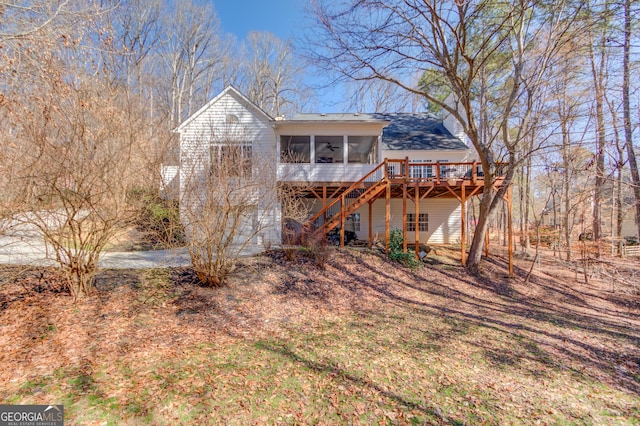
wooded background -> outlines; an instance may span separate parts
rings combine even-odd
[[[570,261],[579,234],[616,246],[626,237],[638,236],[640,221],[640,178],[636,159],[640,110],[637,0],[475,2],[443,2],[410,0],[310,1],[307,13],[313,25],[298,40],[281,40],[271,34],[254,32],[240,41],[222,31],[212,2],[155,0],[123,1],[59,0],[0,1],[0,219],[18,216],[33,223],[63,247],[91,247],[99,251],[113,234],[136,213],[129,196],[135,188],[159,189],[161,165],[178,164],[177,143],[173,128],[231,83],[273,117],[313,109],[318,74],[346,88],[344,108],[370,112],[429,110],[437,114],[447,110],[459,118],[482,163],[488,188],[476,204],[475,231],[468,265],[472,271],[480,260],[486,231],[502,223],[506,187],[513,187],[514,212],[524,251],[541,226],[563,257]],[[506,185],[494,191],[490,185],[499,162],[508,162]],[[95,258],[75,259],[69,252],[60,259],[73,265],[95,264]],[[454,110],[443,101],[452,92],[459,103]],[[65,210],[63,224],[55,212]]]

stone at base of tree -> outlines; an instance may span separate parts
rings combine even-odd
[[[426,257],[432,250],[437,256],[437,253],[434,248],[433,248],[430,246],[422,244],[420,244],[418,248],[419,253],[424,252]],[[422,256],[421,257],[422,259]]]
[[[426,259],[429,253],[434,252],[437,256],[437,253],[434,248],[428,245],[423,244],[419,244],[418,247],[418,258],[421,260],[426,261]],[[414,246],[409,249],[412,253],[415,249],[415,244]]]

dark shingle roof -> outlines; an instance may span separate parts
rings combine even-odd
[[[462,141],[454,136],[444,127],[442,119],[428,113],[381,113],[369,114],[339,113],[315,114],[305,113],[296,115],[288,122],[321,122],[325,123],[336,122],[390,122],[388,126],[383,129],[382,148],[386,150],[465,150],[469,147]]]
[[[383,130],[382,144],[382,148],[386,150],[459,150],[468,149],[467,145],[459,139],[453,136],[444,126],[442,120],[428,113],[390,113],[388,114],[374,114],[381,119],[387,120],[392,123]]]

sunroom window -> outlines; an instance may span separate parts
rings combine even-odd
[[[344,157],[343,136],[315,136],[315,163],[344,163]]]
[[[284,135],[280,137],[281,155],[281,162],[286,163],[310,163],[310,136],[288,136]]]
[[[348,136],[348,163],[359,164],[377,164],[378,162],[377,144],[378,136]]]

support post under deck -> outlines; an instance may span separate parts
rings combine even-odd
[[[403,184],[403,205],[402,222],[403,244],[403,253],[407,253],[407,223],[406,219],[407,213],[407,185],[406,180]]]
[[[386,188],[386,197],[385,226],[385,249],[387,254],[389,254],[390,236],[390,207],[391,189],[391,185],[389,181],[387,181]]]
[[[461,190],[461,200],[460,198],[461,205],[461,261],[463,266],[467,265],[466,264],[466,194],[465,187],[466,186],[462,185]]]
[[[420,187],[418,183],[416,183],[414,200],[415,202],[415,216],[414,220],[415,240],[415,252],[416,258],[419,258],[419,213],[420,191]]]
[[[508,238],[508,251],[509,273],[509,277],[514,277],[513,256],[513,241],[512,218],[512,195],[511,186],[509,186],[507,190],[507,216]]]
[[[345,204],[346,198],[344,194],[344,192],[341,196],[341,202],[340,223],[340,248],[344,248],[345,225]]]
[[[369,237],[368,240],[368,244],[369,248],[371,248],[373,243],[373,239],[372,230],[373,229],[372,224],[372,205],[373,201],[369,201],[368,204],[368,233]]]

